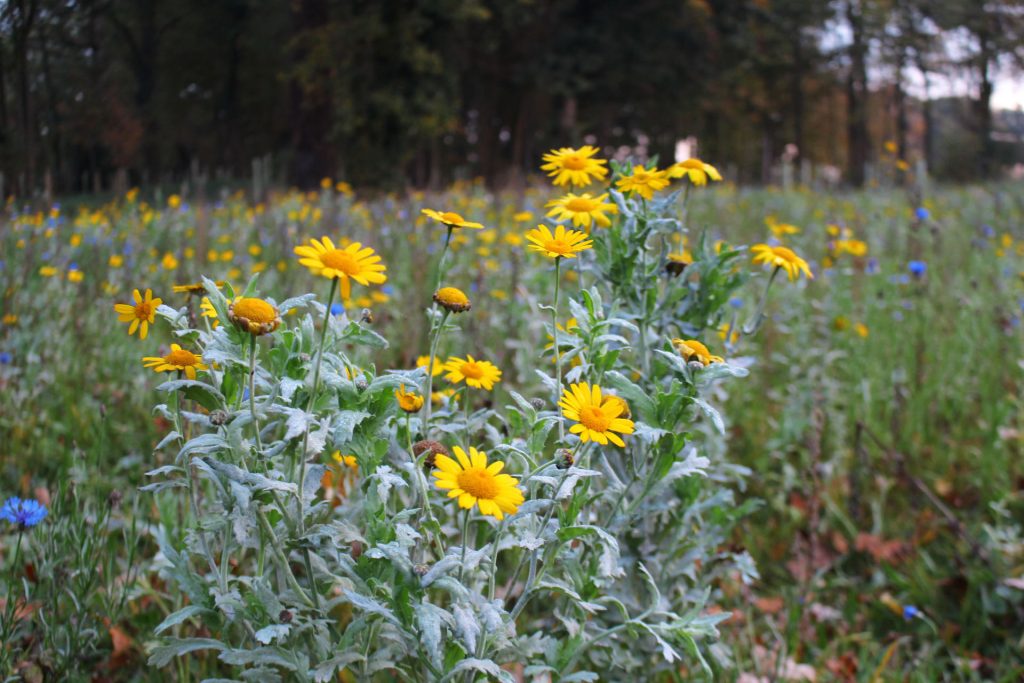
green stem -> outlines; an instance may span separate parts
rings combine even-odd
[[[425,408],[424,419],[422,427],[423,439],[429,438],[429,427],[432,409],[432,387],[434,374],[433,371],[436,361],[436,353],[439,340],[450,312],[446,309],[442,315],[439,323],[434,333],[430,348],[429,362],[427,372],[428,373],[425,397]]]
[[[465,512],[462,530],[462,539],[461,558],[459,572],[459,582],[462,583],[465,569],[465,564],[468,542],[469,544],[469,528],[470,524],[471,510],[466,510]]]
[[[428,519],[430,528],[426,530],[429,540],[437,546],[438,559],[443,558],[445,551],[441,541],[433,530],[439,526],[433,513],[425,480],[422,471],[422,461],[415,456],[413,448],[411,432],[411,416],[406,413],[407,446],[412,460],[413,471],[412,475],[416,480],[423,507]]]
[[[764,311],[766,307],[768,295],[774,281],[779,272],[783,268],[776,266],[770,277],[759,301],[753,317],[742,329],[743,335],[750,335],[756,333],[764,321]]]
[[[270,540],[274,556],[285,575],[288,582],[293,591],[309,606],[320,608],[310,598],[297,580],[291,569],[288,559],[284,554],[277,537],[265,514],[262,510],[257,510],[257,515],[262,527]]]
[[[257,418],[255,403],[255,380],[257,350],[256,335],[250,333],[250,352],[249,375],[249,402],[250,412],[257,452],[257,458],[261,457],[263,452],[259,424]]]
[[[558,334],[558,320],[557,316],[559,299],[560,277],[560,267],[561,257],[556,257],[555,262],[555,280],[554,301],[552,309],[552,330],[555,355],[556,377],[556,387],[554,399],[555,405],[558,411],[559,443],[564,443],[565,436],[563,412],[560,403],[560,398],[562,390],[562,381],[560,348]]]

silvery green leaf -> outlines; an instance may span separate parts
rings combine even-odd
[[[155,452],[161,450],[177,439],[181,438],[181,434],[176,431],[171,431],[158,443],[154,449]],[[146,474],[151,477],[155,471]]]
[[[580,682],[589,683],[593,681],[599,681],[600,679],[599,675],[590,671],[583,671],[574,673],[559,679],[560,683],[573,683]]]
[[[595,470],[583,469],[575,467],[571,467],[566,473],[565,477],[555,497],[556,500],[563,500],[569,497],[572,493],[574,488],[581,478],[588,477],[602,476],[601,473]]]
[[[292,627],[288,624],[272,624],[260,629],[254,634],[254,638],[260,643],[266,645],[270,643],[275,639],[284,639],[289,633]]]
[[[352,320],[342,334],[342,339],[357,344],[366,346],[377,349],[386,349],[389,345],[386,339],[376,332],[365,327]]]
[[[430,603],[425,600],[414,607],[414,612],[421,642],[423,646],[435,667],[439,669],[443,668],[443,660],[444,656],[442,642],[442,630],[444,626],[451,627],[454,622],[452,615],[445,610]]]
[[[405,574],[411,573],[413,568],[412,562],[409,558],[409,549],[393,542],[379,544],[364,552],[365,556],[374,559],[388,559],[395,567],[395,568]]]
[[[669,432],[665,430],[652,427],[643,422],[634,422],[634,435],[639,439],[648,445],[652,445]]]
[[[477,640],[482,631],[481,626],[474,612],[468,606],[461,604],[455,604],[452,609],[452,613],[454,620],[454,629],[455,633],[462,641],[466,647],[467,652],[475,652],[476,648]]]
[[[306,477],[304,483],[303,499],[308,501],[315,497],[320,487],[320,483],[327,468],[321,464],[312,464],[307,467]]]
[[[237,589],[231,589],[226,592],[221,592],[217,586],[209,590],[214,599],[214,603],[225,615],[229,620],[234,620],[238,609],[245,607],[241,595]]]
[[[289,440],[304,434],[311,424],[316,420],[316,416],[301,409],[284,409],[288,417],[286,423],[287,430],[284,439]]]
[[[157,493],[168,489],[179,488],[187,488],[187,481],[183,479],[176,479],[157,482],[139,487],[139,491],[150,493]]]
[[[442,683],[454,680],[459,677],[457,675],[467,671],[477,671],[496,678],[503,683],[515,683],[515,679],[509,672],[502,669],[490,659],[467,658],[462,660],[442,679]]]
[[[311,456],[319,455],[324,450],[330,430],[328,424],[321,424],[318,430],[310,432],[306,440],[306,449],[305,456],[308,461]]]
[[[313,675],[315,683],[327,683],[337,678],[336,673],[338,669],[342,668],[355,663],[365,661],[363,654],[357,651],[345,651],[320,664],[314,670]]]
[[[522,396],[518,393],[512,390],[509,390],[509,394],[515,402],[520,410],[526,418],[528,422],[532,422],[536,417],[536,409]]]
[[[303,386],[304,382],[303,380],[285,377],[280,383],[280,393],[281,397],[285,402],[290,403],[297,389]]]
[[[217,640],[206,638],[191,638],[187,639],[171,639],[164,645],[157,647],[152,651],[148,660],[148,664],[157,668],[161,668],[167,665],[172,659],[195,651],[212,649],[220,651],[224,650],[226,646]]]
[[[206,433],[198,436],[190,440],[183,445],[176,457],[176,462],[181,462],[187,456],[191,454],[205,454],[228,449],[228,444],[226,440],[218,434],[212,433]]]
[[[345,410],[335,415],[331,426],[334,432],[333,443],[339,448],[351,441],[355,429],[362,421],[371,416],[369,412],[363,411]]]
[[[377,614],[393,624],[400,627],[401,623],[392,611],[372,598],[355,592],[352,590],[345,590],[344,595],[354,607],[371,614]]]
[[[634,622],[639,627],[645,630],[655,639],[659,646],[663,657],[668,663],[672,663],[683,658],[679,654],[656,630],[646,623],[640,622]]]
[[[144,476],[150,477],[153,476],[159,476],[172,473],[177,473],[184,474],[185,470],[180,467],[172,465],[166,465],[146,472]]]
[[[428,587],[433,583],[438,580],[460,564],[460,557],[450,554],[437,562],[421,577],[420,582],[424,588]]]
[[[369,479],[377,479],[377,493],[381,500],[386,500],[392,487],[404,487],[408,485],[404,478],[394,473],[391,467],[386,465],[381,465],[377,470]]]
[[[172,627],[182,623],[190,618],[209,612],[206,608],[198,605],[189,605],[174,612],[166,617],[153,631],[155,636]]]
[[[715,427],[720,434],[725,434],[725,427],[723,419],[719,412],[705,400],[699,397],[693,397],[691,400],[703,411],[705,415],[711,419]]]
[[[311,301],[315,299],[315,295],[311,293],[307,293],[299,296],[288,298],[281,302],[278,306],[279,313],[283,317],[290,311],[295,308],[304,307]]]
[[[704,368],[701,372],[701,379],[708,381],[727,376],[743,378],[749,375],[749,370],[746,368],[731,362],[726,362],[722,363],[713,363]]]
[[[410,548],[416,545],[416,541],[423,538],[421,534],[414,529],[410,525],[403,523],[398,523],[395,528],[397,542],[401,547]]]
[[[261,647],[250,650],[235,649],[222,652],[218,659],[226,663],[240,666],[251,665],[267,665],[280,667],[293,672],[300,668],[295,660],[295,653],[279,647]]]
[[[541,380],[548,392],[555,392],[558,388],[556,380],[546,373],[536,368],[534,372]]]
[[[568,303],[571,314],[578,322],[583,321],[590,321],[591,317],[588,310],[579,302],[575,298],[570,298]],[[559,342],[562,343],[561,335],[564,333],[560,332],[559,335]]]
[[[214,471],[231,481],[241,483],[256,491],[269,490],[276,490],[295,494],[298,488],[295,483],[271,479],[262,474],[244,471],[236,466],[218,461],[211,458],[206,458],[202,460]]]
[[[616,389],[619,396],[627,401],[633,411],[649,422],[656,412],[655,406],[649,394],[619,372],[612,370],[605,373],[605,382],[612,388]]]

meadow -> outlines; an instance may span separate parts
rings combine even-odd
[[[0,222],[0,492],[47,506],[44,520],[4,514],[0,664],[10,680],[660,680],[1013,681],[1024,675],[1024,495],[1021,319],[1024,312],[1024,196],[1017,182],[952,188],[911,177],[855,192],[808,188],[739,188],[692,164],[653,188],[645,168],[611,163],[607,173],[555,186],[541,177],[525,191],[496,193],[469,181],[439,193],[363,194],[327,178],[316,192],[226,193],[215,199],[134,190],[103,203],[90,199],[50,206],[11,198]],[[589,211],[557,199],[590,185]],[[137,318],[148,292],[162,301]]]

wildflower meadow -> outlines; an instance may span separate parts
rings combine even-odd
[[[0,229],[0,452],[4,493],[0,667],[8,680],[218,681],[1020,680],[1024,613],[1020,383],[1024,305],[1024,202],[1013,184],[946,189],[918,179],[857,192],[738,188],[708,160],[608,162],[595,146],[554,148],[539,161],[538,181],[522,191],[494,192],[468,181],[438,193],[364,194],[326,177],[317,192],[223,192],[216,199],[143,192],[42,207],[10,199]]]

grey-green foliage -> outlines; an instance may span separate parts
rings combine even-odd
[[[215,329],[191,329],[180,310],[160,309],[184,345],[199,350],[211,369],[196,380],[172,380],[161,387],[170,400],[156,409],[175,423],[158,447],[173,463],[152,470],[154,495],[187,498],[191,520],[183,535],[161,530],[158,569],[189,600],[157,627],[149,661],[158,668],[200,653],[234,679],[328,681],[347,668],[360,680],[515,680],[514,670],[533,680],[581,681],[650,678],[686,669],[711,674],[710,646],[726,613],[711,613],[722,580],[733,574],[748,582],[757,576],[749,556],[726,550],[732,526],[753,506],[738,497],[745,471],[723,460],[720,440],[727,423],[718,410],[724,382],[747,374],[738,364],[686,362],[669,342],[673,335],[703,337],[723,320],[722,306],[745,279],[730,267],[739,251],[698,242],[694,261],[679,278],[665,270],[665,257],[685,229],[687,216],[677,194],[649,203],[617,194],[618,224],[594,235],[595,246],[576,273],[585,284],[564,305],[577,322],[556,333],[566,383],[588,381],[626,400],[635,426],[623,449],[559,436],[552,348],[538,355],[535,385],[507,389],[507,400],[464,413],[451,403],[436,410],[430,434],[450,446],[476,447],[505,462],[525,494],[525,504],[502,520],[461,511],[436,488],[411,443],[427,432],[420,419],[397,410],[394,391],[423,387],[424,371],[376,371],[372,353],[387,343],[365,323],[332,314],[309,294],[280,303],[286,324],[266,342],[238,330],[227,318],[233,291],[205,283],[221,324]],[[358,467],[334,463],[334,453],[354,456]],[[321,333],[325,341],[316,381]],[[252,349],[258,354],[249,376]]]

